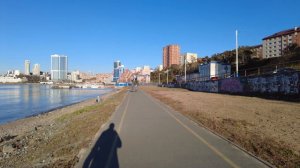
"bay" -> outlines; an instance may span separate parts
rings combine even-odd
[[[88,99],[95,98],[95,100],[97,96],[102,96],[107,93],[113,90],[109,88],[99,89],[82,89],[78,88],[74,89],[52,89],[50,85],[30,84],[17,84],[15,85],[0,85],[0,124],[6,123],[12,121],[26,117],[36,115],[69,105],[83,101]]]

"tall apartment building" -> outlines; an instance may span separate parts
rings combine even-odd
[[[121,76],[123,72],[124,74],[124,66],[123,64],[122,66],[120,61],[115,61],[114,64],[113,78],[113,82],[118,82],[118,81]]]
[[[24,65],[25,68],[24,73],[26,75],[30,75],[30,60],[25,60]]]
[[[55,54],[53,55],[51,55],[51,79],[54,81],[58,81],[67,80],[68,64],[68,60],[67,56]]]
[[[181,55],[180,58],[180,65],[183,65],[184,63],[185,58],[186,60],[186,62],[189,63],[197,62],[197,53],[185,53]]]
[[[178,45],[169,45],[163,48],[163,67],[166,68],[171,66],[172,65],[179,65],[180,61],[180,46]]]
[[[40,74],[40,64],[34,64],[33,71],[33,75],[35,75],[39,76]]]
[[[279,57],[283,55],[283,52],[286,47],[294,43],[299,45],[300,47],[300,28],[296,27],[293,29],[286,30],[279,32],[278,32],[270,36],[263,38],[263,57],[264,59],[268,58]]]

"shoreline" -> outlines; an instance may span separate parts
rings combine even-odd
[[[3,137],[8,136],[13,136],[14,132],[16,134],[20,134],[26,130],[19,127],[26,127],[30,125],[33,127],[34,126],[44,125],[43,122],[39,121],[35,121],[35,120],[40,119],[44,121],[46,117],[47,118],[53,116],[51,117],[58,115],[60,116],[68,113],[64,113],[64,111],[70,111],[70,108],[71,109],[76,109],[79,107],[83,108],[84,107],[91,105],[97,104],[96,99],[98,97],[94,97],[77,102],[62,106],[51,109],[44,112],[41,112],[37,114],[29,115],[25,117],[10,121],[2,123],[0,123],[0,140],[2,136]],[[105,99],[111,95],[117,93],[119,89],[112,89],[112,90],[106,93],[101,96],[100,97],[101,100]],[[18,131],[18,130],[22,130],[23,131]],[[53,121],[51,120],[52,121],[47,121],[49,122]],[[71,110],[72,111],[74,111],[75,110]],[[10,131],[5,131],[8,130]]]
[[[29,114],[20,118],[16,118],[11,120],[8,120],[0,121],[0,126],[6,124],[17,121],[19,120],[37,116],[46,114],[47,113],[57,110],[70,106],[83,102],[88,101],[94,100],[95,102],[97,97],[98,96],[100,96],[100,99],[102,99],[102,97],[112,92],[115,92],[116,89],[112,88],[102,88],[98,90],[100,90],[111,89],[105,93],[100,94],[96,96],[96,97],[90,98],[85,98],[85,99],[73,102],[69,103],[71,104],[60,105],[56,107],[51,108],[47,110],[43,110],[36,112],[38,113],[33,114]],[[41,85],[38,83],[25,83],[21,85]],[[15,85],[13,84],[8,84],[11,85]],[[18,85],[20,84],[15,84]]]
[[[127,92],[126,89],[115,89],[101,96],[101,100],[98,104],[94,99],[90,99],[36,116],[20,119],[0,126],[0,167],[72,167],[77,163],[79,153],[90,145],[95,135],[103,123],[106,123],[117,107],[122,101]]]

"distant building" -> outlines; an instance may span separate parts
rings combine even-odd
[[[163,69],[163,65],[158,65],[157,68],[157,70],[162,71]]]
[[[40,64],[34,64],[33,71],[33,75],[38,75],[39,77],[40,73]]]
[[[185,58],[187,63],[192,63],[197,62],[197,53],[185,53],[181,55],[180,58],[180,64],[183,65],[184,63]]]
[[[51,79],[54,81],[58,81],[67,80],[68,64],[68,60],[67,56],[55,54],[53,55],[51,55]]]
[[[30,75],[30,60],[25,60],[24,65],[25,70],[24,68],[24,74],[26,75]]]
[[[167,68],[171,66],[172,65],[179,65],[180,61],[180,46],[178,45],[169,45],[163,48],[163,68]]]
[[[200,81],[204,81],[214,79],[220,79],[225,78],[229,76],[230,76],[231,72],[231,65],[226,63],[223,63],[215,61],[210,61],[212,62],[202,64],[199,66],[200,80]]]
[[[113,75],[110,73],[103,73],[99,74],[96,74],[96,81],[100,83],[110,84],[112,81]]]
[[[70,80],[74,82],[82,82],[82,79],[80,77],[80,73],[78,70],[76,71],[71,72],[71,79]]]
[[[5,76],[10,77],[15,77],[19,75],[20,75],[20,70],[8,70]]]
[[[147,65],[143,66],[143,68],[141,72],[142,75],[150,75],[151,71],[150,66],[145,66]]]
[[[114,64],[113,78],[113,82],[118,82],[119,79],[124,71],[124,66],[123,64],[122,66],[120,61],[115,61]]]
[[[283,55],[283,52],[286,47],[294,43],[299,45],[300,47],[300,28],[296,27],[293,29],[291,29],[278,32],[270,36],[263,38],[263,59],[277,57],[279,57]]]
[[[263,46],[261,45],[254,45],[256,46],[251,46],[250,49],[252,53],[251,55],[251,59],[255,58],[260,59],[264,58],[263,57]]]
[[[135,70],[135,72],[139,72],[143,69],[140,67],[136,67]]]
[[[20,78],[8,76],[4,77],[0,76],[0,83],[20,83],[28,81],[27,80],[27,78],[23,77],[25,78]]]

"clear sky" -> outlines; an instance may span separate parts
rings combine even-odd
[[[50,54],[61,54],[69,56],[69,70],[77,69],[96,73],[103,72],[112,72],[113,60],[120,60],[128,68],[133,68],[137,66],[148,65],[155,67],[162,63],[162,46],[175,43],[181,45],[181,52],[196,52],[200,56],[205,56],[235,48],[235,30],[238,29],[240,45],[253,45],[260,44],[263,37],[282,30],[300,26],[300,0],[118,0],[38,0],[0,0],[0,74],[10,69],[18,69],[24,72],[24,60],[29,59],[32,64],[39,63],[43,71],[50,71]]]

